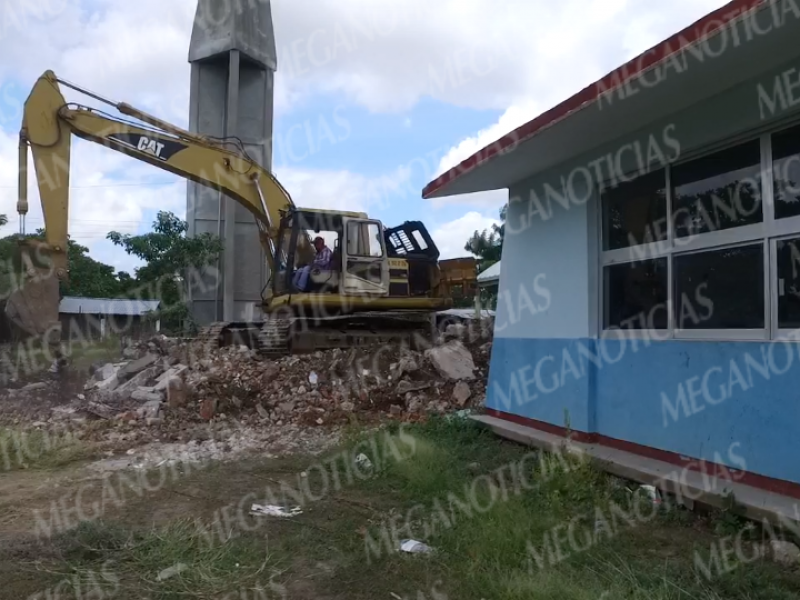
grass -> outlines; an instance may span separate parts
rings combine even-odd
[[[33,429],[24,430],[8,428],[0,428],[0,472],[28,469],[55,469],[90,457],[93,452],[91,445],[81,441],[69,432],[57,433]]]
[[[224,527],[225,537],[211,544],[192,521],[203,510],[200,501],[190,501],[188,516],[144,529],[123,522],[86,524],[56,540],[61,558],[53,570],[85,582],[109,567],[119,582],[116,598],[372,598],[547,599],[570,600],[786,600],[800,596],[800,574],[762,559],[741,563],[719,563],[730,568],[707,579],[698,566],[696,555],[707,563],[721,533],[737,535],[736,520],[725,514],[709,520],[673,507],[657,506],[640,494],[633,493],[590,463],[568,455],[552,456],[503,441],[470,421],[437,419],[423,425],[390,428],[376,437],[352,428],[344,443],[350,454],[365,452],[373,463],[372,477],[352,483],[304,506],[304,514],[287,520],[261,518],[259,527]],[[319,485],[309,458],[274,463],[236,464],[200,472],[164,500],[144,497],[149,512],[191,490],[219,496],[204,499],[214,510],[262,487],[275,476],[291,480],[302,469]],[[434,554],[416,555],[394,551],[398,539],[416,538],[434,547]],[[160,571],[180,563],[186,569],[164,581],[156,580]]]
[[[106,583],[104,589],[106,596],[120,598],[136,597],[161,598],[218,598],[237,590],[241,591],[241,597],[249,598],[280,590],[281,560],[271,552],[266,540],[251,536],[232,537],[224,544],[210,543],[189,519],[176,521],[163,528],[131,533],[114,524],[101,522],[84,522],[75,530],[54,540],[67,568],[56,574],[71,584],[74,590],[86,590],[103,578]]]

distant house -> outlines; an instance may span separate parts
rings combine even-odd
[[[77,297],[64,297],[60,303],[59,310],[62,327],[62,338],[66,340],[73,339],[102,339],[114,334],[138,339],[160,331],[160,321],[155,321],[145,318],[147,314],[158,310],[161,302],[156,300],[81,298]]]
[[[498,293],[498,289],[502,262],[498,261],[479,274],[477,280],[478,287],[481,293],[481,301],[487,308],[496,309],[496,300]]]

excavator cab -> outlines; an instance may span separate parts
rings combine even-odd
[[[389,265],[382,223],[361,213],[307,209],[292,209],[283,212],[278,232],[278,245],[280,257],[273,283],[273,296],[298,293],[383,296],[389,295]],[[332,253],[329,269],[316,268],[313,264],[315,253],[310,240],[321,236]],[[308,274],[305,287],[299,290],[296,275],[304,266],[312,266]]]

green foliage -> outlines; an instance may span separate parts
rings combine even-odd
[[[211,234],[203,234],[190,238],[185,235],[188,228],[188,223],[170,212],[160,211],[153,224],[153,231],[139,235],[133,235],[110,232],[107,237],[114,244],[121,247],[130,255],[135,256],[145,262],[144,266],[137,269],[133,280],[127,273],[120,273],[119,278],[121,283],[140,293],[142,298],[159,299],[163,309],[151,317],[161,319],[164,330],[175,332],[186,332],[195,328],[189,312],[186,300],[186,284],[193,270],[199,270],[213,263],[222,251],[221,239]]]
[[[69,282],[62,287],[62,295],[68,296],[108,298],[120,295],[120,283],[115,274],[114,268],[95,260],[88,255],[89,249],[69,239],[68,248],[69,272]]]
[[[68,238],[68,259],[69,281],[61,286],[61,296],[68,296],[106,298],[117,297],[122,295],[123,290],[115,274],[113,267],[95,260],[88,255],[89,249],[73,240]],[[18,235],[13,235],[0,239],[0,291],[6,295],[9,291],[13,291],[12,277],[19,277],[20,266],[18,256]],[[27,234],[25,238],[44,240],[45,234],[44,229],[39,229],[33,234]]]
[[[500,211],[501,225],[493,225],[491,231],[485,229],[481,232],[476,230],[467,241],[464,248],[479,258],[479,272],[483,272],[487,268],[501,259],[504,231],[508,207],[507,202]]]

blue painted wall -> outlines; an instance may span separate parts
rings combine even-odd
[[[703,459],[771,477],[800,483],[800,463],[794,450],[800,425],[800,343],[657,341],[629,340],[591,339],[522,339],[498,338],[493,345],[487,407],[579,431],[600,433],[606,436],[699,459]]]

